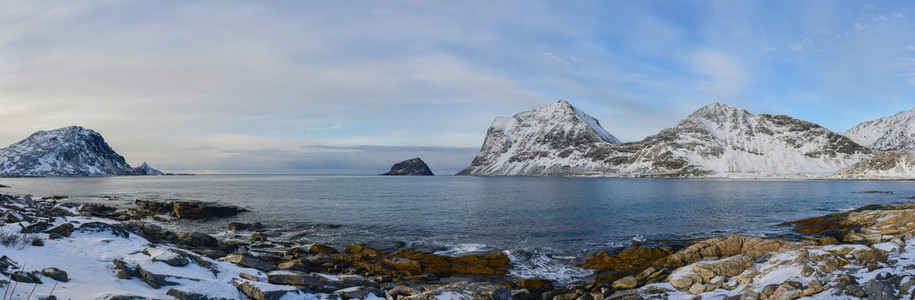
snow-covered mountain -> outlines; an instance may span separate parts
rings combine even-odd
[[[847,168],[841,170],[830,176],[829,179],[865,179],[869,180],[878,179],[908,179],[915,178],[915,151],[909,150],[893,150],[879,153],[868,159],[859,162]]]
[[[858,143],[876,151],[899,150],[911,150],[915,149],[915,109],[898,113],[892,116],[861,123],[852,128],[843,134]]]
[[[151,167],[145,162],[143,162],[140,166],[135,169],[140,170],[146,175],[166,175],[165,173]]]
[[[825,176],[867,157],[871,154],[870,150],[844,137],[816,124],[782,115],[752,114],[745,110],[715,102],[698,110],[674,126],[638,142],[625,144],[616,148],[619,153],[613,153],[608,161],[617,166],[620,176],[675,176],[752,177],[812,177]]]
[[[480,152],[469,166],[457,175],[508,176],[570,176],[600,172],[605,166],[584,156],[591,151],[612,144],[620,144],[619,140],[602,128],[597,120],[563,100],[549,105],[520,113],[510,117],[497,117],[488,130]]]
[[[104,140],[101,135],[94,131],[77,126],[71,126],[48,131],[39,131],[21,141],[0,150],[0,176],[5,177],[83,176],[145,175],[145,171],[130,167],[122,156],[117,154]]]
[[[870,156],[871,151],[847,138],[815,124],[781,115],[754,115],[744,110],[718,103],[708,105],[691,114],[677,124],[641,141],[621,144],[615,139],[602,139],[591,124],[569,116],[586,115],[562,101],[546,107],[521,113],[512,118],[497,118],[488,132],[481,151],[472,164],[458,175],[511,176],[584,176],[639,177],[817,177],[826,176]]]

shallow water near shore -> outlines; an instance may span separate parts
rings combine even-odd
[[[317,242],[337,246],[381,239],[407,242],[413,247],[445,254],[456,254],[484,250],[508,250],[520,276],[540,276],[562,280],[588,275],[585,271],[569,266],[585,251],[596,248],[625,246],[635,241],[662,239],[689,239],[737,233],[756,235],[791,234],[791,229],[776,224],[874,204],[912,203],[915,192],[915,182],[897,181],[705,180],[574,178],[464,177],[443,176],[425,177],[262,175],[200,175],[192,176],[77,178],[2,178],[0,183],[12,187],[0,189],[3,194],[45,196],[69,196],[68,201],[87,201],[132,208],[133,200],[196,200],[238,205],[250,210],[235,217],[211,221],[184,221],[172,223],[183,231],[203,231],[216,235],[225,232],[227,222],[260,222],[275,230],[275,235],[308,243]],[[893,192],[889,193],[869,193],[865,191]]]

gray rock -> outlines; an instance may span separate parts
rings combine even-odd
[[[430,169],[423,160],[417,157],[417,158],[408,159],[395,164],[391,167],[390,171],[382,175],[412,175],[429,176],[434,175]]]
[[[128,230],[122,225],[116,224],[110,224],[99,222],[88,222],[90,223],[85,223],[79,226],[79,231],[86,232],[103,232],[107,231],[111,233],[116,236],[124,238],[128,238],[130,234]]]
[[[384,294],[380,289],[373,287],[357,286],[355,287],[348,288],[335,291],[334,293],[340,296],[344,299],[364,299],[370,295],[375,295],[373,296],[380,297],[384,295]]]
[[[64,282],[65,282],[69,281],[68,274],[64,271],[57,268],[56,268],[50,267],[52,268],[46,268],[41,271],[41,273],[43,276],[51,278],[57,281]]]
[[[324,277],[303,272],[284,270],[277,271],[272,271],[267,273],[268,281],[269,283],[276,284],[290,285],[303,286],[315,288],[324,287],[329,282]]]
[[[189,261],[184,255],[167,250],[163,249],[158,251],[148,248],[144,249],[143,253],[151,257],[151,260],[155,262],[163,262],[171,266],[179,267],[184,266],[189,264]]]
[[[867,295],[867,300],[887,300],[896,299],[894,288],[884,282],[875,280],[873,279],[865,283],[863,287]]]
[[[65,224],[60,225],[48,230],[48,233],[55,233],[65,237],[69,237],[74,230],[75,232],[75,227],[73,224],[69,223],[65,223]]]
[[[158,289],[164,286],[174,285],[178,285],[180,283],[173,282],[168,280],[169,277],[174,277],[169,275],[157,274],[153,273],[144,269],[140,266],[137,266],[135,270],[138,277],[144,282],[154,289]]]
[[[278,300],[289,293],[297,293],[300,291],[293,287],[271,287],[274,289],[266,290],[261,288],[262,286],[256,283],[237,278],[233,280],[233,285],[250,299],[259,300]]]
[[[470,282],[458,282],[430,290],[426,292],[403,298],[401,299],[436,300],[438,296],[446,293],[463,295],[472,299],[508,300],[512,300],[512,295],[510,290],[503,286],[479,282],[468,283]]]
[[[234,254],[230,254],[226,256],[221,260],[243,266],[256,269],[267,272],[275,270],[275,267],[255,257],[248,255]]]
[[[531,300],[535,299],[533,295],[526,289],[514,289],[516,290],[511,290],[512,298],[512,299],[517,300]]]
[[[199,294],[194,292],[187,291],[180,289],[172,288],[165,293],[170,296],[174,297],[180,300],[229,300],[225,298],[221,298],[213,297],[203,294]]]

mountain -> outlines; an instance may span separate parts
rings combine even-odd
[[[898,113],[892,116],[882,118],[862,123],[857,125],[843,134],[858,143],[877,151],[900,150],[915,150],[915,109]]]
[[[391,167],[390,171],[381,175],[434,175],[431,170],[422,159],[418,158],[412,158],[395,164]]]
[[[910,179],[915,178],[915,151],[909,150],[893,150],[879,153],[868,159],[863,160],[847,168],[841,170],[830,176],[829,179],[865,179],[869,180],[878,179]]]
[[[140,166],[135,169],[142,171],[145,175],[166,175],[165,173],[151,167],[145,162],[143,162]]]
[[[132,168],[126,163],[123,157],[115,152],[97,132],[77,126],[71,126],[48,131],[39,131],[21,141],[0,150],[0,176],[5,177],[81,176],[145,175],[143,171]]]
[[[812,177],[828,175],[869,156],[871,151],[847,138],[816,124],[782,115],[752,114],[745,110],[714,102],[696,111],[677,124],[641,141],[622,145],[616,148],[617,152],[610,154],[607,162],[615,166],[619,174],[627,176],[657,176],[664,177],[701,176],[724,177]]]
[[[871,151],[843,136],[830,131],[816,124],[781,115],[755,115],[741,109],[718,103],[708,105],[691,114],[674,126],[639,141],[621,144],[615,139],[604,139],[596,132],[605,132],[592,117],[587,117],[591,122],[586,122],[576,116],[585,114],[562,101],[549,106],[521,113],[510,119],[498,117],[488,132],[482,148],[472,164],[458,175],[511,176],[595,176],[618,177],[820,177],[829,175],[871,155]]]
[[[511,117],[497,117],[488,130],[480,151],[471,164],[456,175],[507,176],[570,176],[600,172],[603,168],[602,164],[591,160],[584,155],[590,151],[613,144],[620,144],[619,140],[602,128],[597,120],[563,100],[552,104],[519,113]]]

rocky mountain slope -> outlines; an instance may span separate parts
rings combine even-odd
[[[865,179],[869,180],[876,179],[908,179],[915,178],[915,151],[909,150],[897,150],[878,153],[869,159],[863,160],[849,167],[839,171],[829,177],[831,179]]]
[[[858,143],[871,149],[877,151],[900,150],[915,150],[915,109],[901,112],[894,115],[862,123],[845,132],[844,135]]]
[[[143,171],[145,175],[166,175],[166,173],[151,167],[145,162],[143,162],[140,166],[135,169]]]
[[[602,128],[597,120],[565,101],[561,100],[550,105],[519,113],[511,117],[497,117],[489,128],[481,150],[470,165],[457,175],[506,176],[568,176],[599,172],[605,167],[602,163],[593,161],[585,156],[588,152],[614,144],[620,144],[619,140]]]
[[[605,132],[592,117],[587,117],[592,123],[573,116],[587,115],[565,102],[561,101],[546,107],[521,113],[512,118],[497,118],[488,132],[481,151],[471,165],[458,175],[509,176],[588,176],[633,177],[817,177],[826,176],[870,156],[870,150],[841,135],[832,132],[816,124],[780,115],[754,115],[744,110],[718,103],[711,104],[696,111],[677,124],[641,141],[621,144],[614,138],[604,140]]]
[[[0,176],[5,177],[82,176],[145,175],[147,171],[130,167],[122,156],[116,153],[97,132],[77,126],[71,126],[48,131],[39,131],[21,141],[0,150]]]

